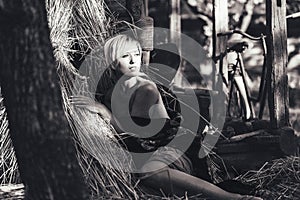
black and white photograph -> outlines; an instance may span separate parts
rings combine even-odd
[[[300,0],[0,0],[0,199],[7,200],[263,200],[300,200]]]

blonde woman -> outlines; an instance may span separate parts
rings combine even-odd
[[[148,76],[140,71],[141,67],[142,53],[141,47],[138,41],[127,35],[117,35],[106,42],[104,46],[104,53],[108,67],[103,74],[99,82],[97,92],[96,101],[83,96],[72,97],[71,101],[74,105],[85,108],[91,111],[99,114],[104,118],[110,121],[118,133],[130,132],[135,135],[124,138],[124,148],[136,153],[152,152],[151,156],[140,166],[137,175],[142,184],[157,191],[162,191],[166,194],[171,195],[184,196],[185,194],[192,195],[202,194],[209,199],[232,200],[250,199],[257,200],[262,199],[255,197],[242,195],[228,192],[202,179],[192,176],[193,172],[193,167],[190,160],[186,154],[175,147],[166,146],[176,135],[180,125],[181,118],[179,106],[176,103],[176,99],[168,89],[156,84],[149,79]],[[142,129],[150,125],[152,127],[162,127],[153,134],[153,129]],[[164,95],[167,91],[170,95]]]

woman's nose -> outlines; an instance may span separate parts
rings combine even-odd
[[[130,54],[130,59],[129,63],[132,64],[134,64],[133,56],[131,55]]]

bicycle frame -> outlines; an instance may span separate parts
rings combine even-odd
[[[262,120],[266,99],[267,90],[266,81],[267,73],[266,62],[267,54],[266,39],[265,41],[266,36],[262,34],[261,35],[260,37],[254,37],[250,35],[239,30],[233,30],[226,32],[217,34],[218,37],[226,36],[230,36],[234,34],[239,34],[251,40],[257,41],[261,41],[261,45],[263,50],[263,54],[264,58],[263,63],[261,74],[260,86],[259,87],[258,95],[256,98],[249,95],[248,88],[245,79],[245,70],[243,62],[241,53],[231,49],[232,48],[227,48],[226,52],[224,53],[226,54],[230,51],[235,52],[237,55],[237,61],[236,65],[239,65],[241,69],[241,75],[243,79],[243,83],[245,88],[239,88],[245,90],[247,95],[247,100],[249,101],[249,105],[251,110],[251,115],[254,116],[254,112],[250,102],[257,103],[259,102],[259,109],[258,118]],[[232,89],[230,89],[230,92],[232,92]]]
[[[231,108],[231,104],[234,86],[236,87],[239,93],[237,93],[238,97],[241,96],[241,98],[238,98],[238,102],[235,102],[242,108],[241,112],[244,112],[245,117],[245,121],[254,117],[254,110],[250,100],[250,97],[248,87],[245,76],[246,72],[244,66],[241,54],[240,52],[232,51],[235,53],[236,57],[236,63],[232,65],[232,70],[230,70],[231,75],[229,77],[229,82],[231,82],[230,86],[228,108],[228,114],[231,118],[232,117],[230,112]],[[240,117],[242,113],[240,113],[239,117]]]

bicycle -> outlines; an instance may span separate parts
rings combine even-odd
[[[262,119],[266,100],[267,87],[266,84],[267,73],[266,62],[267,51],[266,42],[266,36],[262,34],[258,37],[255,37],[248,34],[239,30],[233,30],[217,34],[218,37],[229,36],[235,34],[239,34],[248,39],[255,41],[260,41],[263,51],[263,63],[262,70],[260,75],[261,79],[258,93],[257,97],[250,95],[249,88],[246,79],[247,73],[245,69],[242,57],[242,53],[248,48],[248,43],[244,41],[235,43],[231,46],[226,48],[226,51],[223,53],[222,58],[230,52],[234,52],[236,56],[236,63],[232,63],[229,67],[228,79],[228,83],[224,82],[229,87],[229,95],[227,108],[227,112],[230,118],[237,114],[237,117],[242,117],[246,121],[255,118],[255,114],[252,103],[253,104],[259,103],[259,108],[258,119]],[[234,103],[235,107],[231,108]]]

